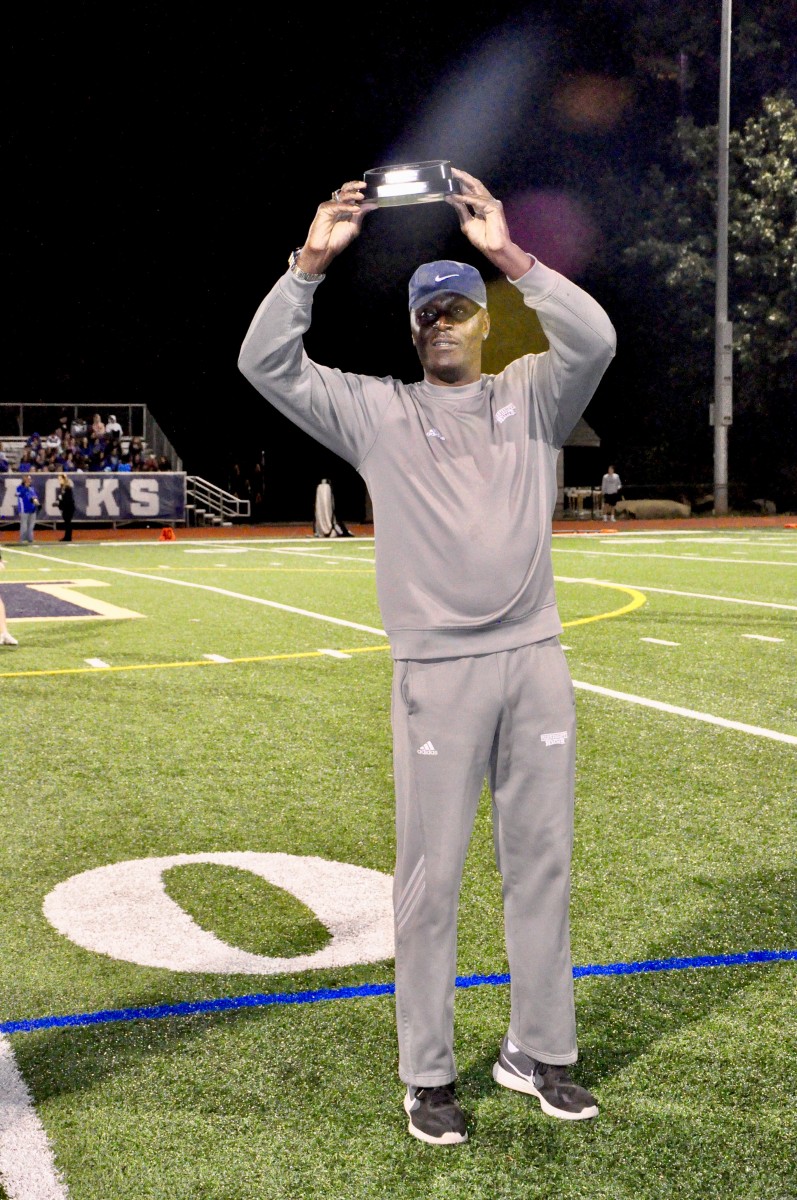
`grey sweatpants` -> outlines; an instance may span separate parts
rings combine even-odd
[[[400,1079],[415,1086],[433,1086],[453,1081],[457,1072],[452,1048],[459,889],[479,797],[486,776],[492,793],[496,858],[502,877],[506,944],[511,977],[510,1035],[514,1043],[535,1058],[560,1065],[577,1060],[569,923],[570,862],[572,846],[575,748],[575,701],[568,667],[557,637],[508,651],[476,657],[394,663],[392,710],[397,837],[394,901],[396,953],[396,1001]]]

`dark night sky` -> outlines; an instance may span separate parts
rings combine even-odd
[[[19,14],[6,37],[7,185],[13,208],[4,246],[9,300],[5,402],[42,400],[109,410],[131,403],[147,402],[190,471],[224,483],[231,462],[264,453],[271,518],[306,518],[316,478],[332,473],[355,510],[359,493],[347,470],[273,414],[236,370],[237,351],[254,310],[306,232],[316,206],[339,184],[383,163],[442,157],[478,176],[505,202],[533,188],[577,193],[594,228],[591,249],[573,274],[609,308],[622,337],[625,315],[601,254],[606,216],[588,203],[608,158],[627,174],[630,204],[662,123],[678,110],[673,82],[621,91],[636,69],[629,49],[627,3],[585,4],[586,17],[538,4],[486,6],[322,6],[312,15],[301,6],[214,6],[206,10],[140,3],[119,7],[79,4],[48,12],[48,22]],[[374,212],[355,246],[335,263],[318,296],[308,348],[315,358],[344,369],[417,378],[419,373],[406,326],[406,280],[418,261],[450,255],[478,262],[446,204]],[[566,83],[587,74],[607,81],[612,121],[562,121]],[[613,365],[601,388],[620,387],[623,367]]]

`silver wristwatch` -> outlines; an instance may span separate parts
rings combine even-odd
[[[317,282],[322,281],[325,277],[325,273],[312,273],[302,270],[297,264],[298,257],[303,247],[298,247],[291,252],[289,259],[289,270],[301,280],[307,282]]]

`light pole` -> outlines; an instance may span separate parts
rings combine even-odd
[[[711,422],[714,427],[714,513],[723,516],[728,513],[728,429],[732,422],[733,383],[732,378],[733,349],[732,344],[733,328],[728,319],[728,203],[729,181],[729,113],[731,26],[731,0],[722,0],[719,114],[718,139],[718,171],[715,318],[714,402],[711,408]]]

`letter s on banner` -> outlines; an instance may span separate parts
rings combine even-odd
[[[160,500],[158,479],[144,479],[130,478],[130,508],[132,516],[143,517],[157,517],[160,512]]]

